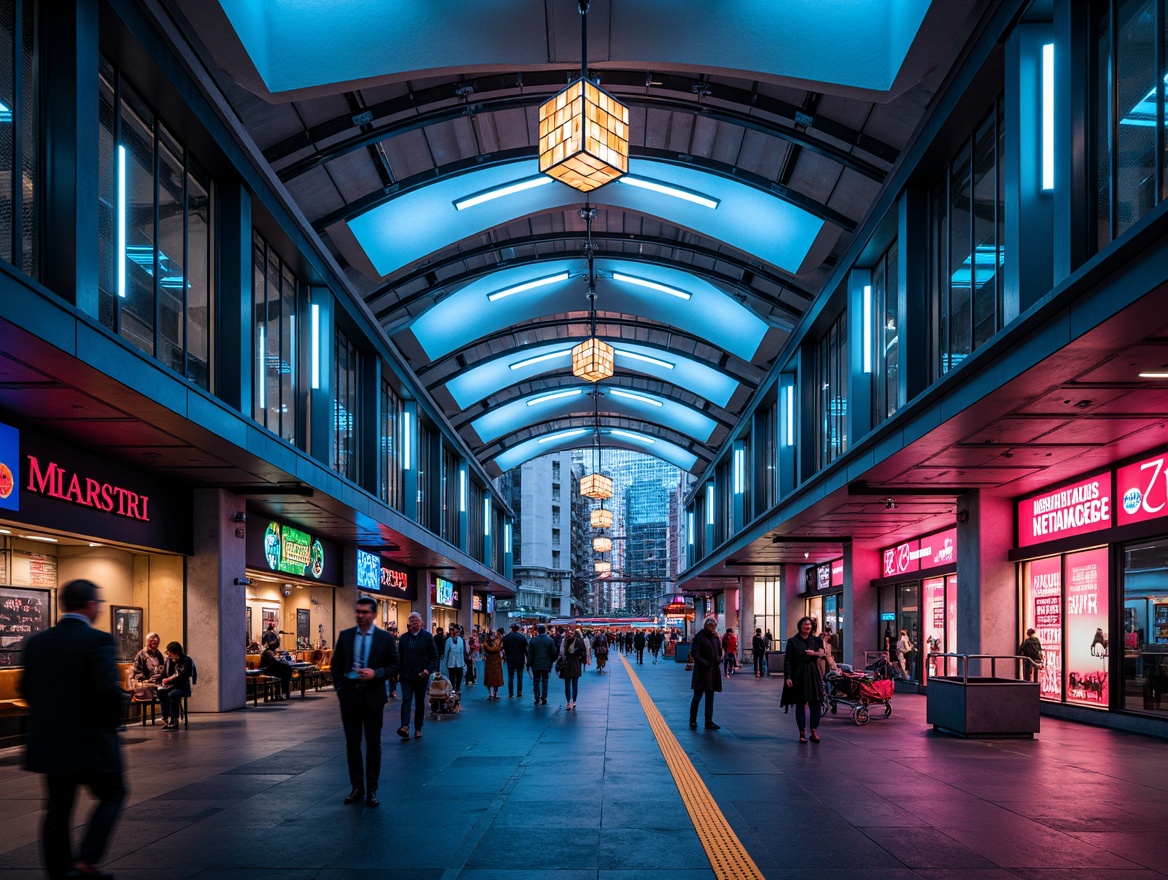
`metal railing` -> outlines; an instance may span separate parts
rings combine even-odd
[[[997,661],[1009,661],[1013,663],[1015,675],[1011,678],[1018,678],[1019,664],[1028,664],[1036,665],[1032,659],[1021,655],[971,654],[947,653],[932,653],[928,655],[930,661],[944,660],[944,674],[934,674],[930,678],[960,678],[963,684],[968,684],[970,661],[984,662],[988,660],[990,664],[990,678],[999,678],[997,671]],[[955,660],[959,673],[955,676],[949,676],[949,660]]]

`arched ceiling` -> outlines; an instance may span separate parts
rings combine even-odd
[[[697,473],[717,455],[795,325],[821,290],[884,186],[982,5],[976,1],[805,0],[797,4],[739,0],[712,7],[702,0],[594,0],[588,16],[590,73],[630,110],[630,176],[585,196],[537,172],[538,106],[579,75],[580,20],[576,0],[514,0],[392,4],[335,0],[326,16],[302,1],[178,0],[168,4],[273,170],[369,311],[489,473],[498,473],[545,452],[594,444],[598,427],[602,444],[646,451]],[[585,207],[596,210],[591,224],[598,334],[616,347],[616,375],[595,389],[569,374],[569,348],[589,335]]]

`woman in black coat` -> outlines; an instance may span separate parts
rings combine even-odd
[[[786,681],[782,704],[795,706],[800,743],[806,743],[804,708],[810,706],[810,741],[817,744],[820,740],[817,732],[823,695],[823,683],[819,667],[819,659],[825,657],[826,653],[821,639],[812,633],[813,623],[811,617],[803,617],[798,621],[796,634],[788,639],[785,651],[784,671]]]
[[[721,728],[713,720],[714,693],[722,690],[721,666],[722,650],[721,641],[717,634],[718,620],[714,617],[709,617],[704,622],[703,629],[695,635],[691,646],[690,657],[693,662],[691,684],[694,694],[690,706],[689,728],[697,729],[697,711],[703,696],[705,696],[705,729],[716,730]]]
[[[563,661],[561,675],[565,684],[566,708],[573,711],[576,707],[576,702],[578,695],[579,682],[585,666],[589,664],[588,648],[583,636],[578,627],[572,627],[571,631],[564,638],[561,644],[560,657]]]

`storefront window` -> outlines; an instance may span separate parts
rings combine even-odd
[[[1126,546],[1123,555],[1123,704],[1126,709],[1168,716],[1168,538],[1157,541]]]
[[[774,638],[774,649],[779,650],[779,640],[783,639],[785,635],[780,628],[780,618],[781,596],[780,579],[755,579],[754,584],[754,616],[753,627],[762,629],[763,633],[771,633]]]
[[[817,393],[817,467],[824,467],[848,450],[847,421],[848,373],[846,315],[841,315],[819,342],[815,362],[815,377]]]
[[[1061,700],[1063,659],[1062,640],[1062,571],[1061,558],[1056,556],[1033,561],[1024,565],[1023,578],[1024,588],[1022,633],[1033,627],[1043,649],[1043,665],[1039,672],[1040,696],[1044,699]]]
[[[36,275],[36,221],[38,132],[39,122],[36,114],[34,63],[34,46],[37,9],[33,0],[0,2],[0,138],[0,258],[32,277]]]
[[[902,632],[907,635],[911,647],[905,654],[903,662],[904,672],[909,679],[916,680],[920,678],[918,666],[920,639],[919,624],[920,618],[918,596],[918,584],[914,583],[901,585],[898,590],[898,609],[899,631],[895,634],[898,642]]]

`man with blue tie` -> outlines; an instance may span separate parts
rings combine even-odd
[[[386,684],[398,669],[398,654],[395,642],[389,633],[376,627],[377,601],[363,596],[356,603],[356,626],[340,633],[332,656],[331,671],[334,687],[338,695],[345,738],[351,791],[344,799],[344,804],[351,804],[364,798],[367,807],[378,807],[380,803],[377,793],[381,761],[381,735],[385,705],[388,701]],[[361,747],[362,733],[365,737],[366,753],[363,767]]]

